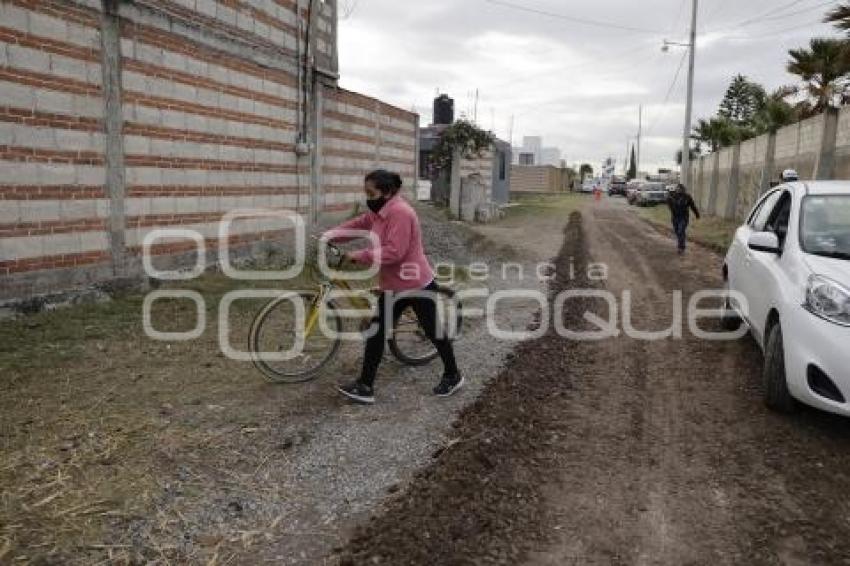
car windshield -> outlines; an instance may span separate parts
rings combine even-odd
[[[801,238],[801,245],[804,251],[811,254],[850,260],[850,195],[813,195],[805,198],[802,205]]]
[[[661,191],[665,190],[663,185],[659,184],[652,183],[652,184],[645,185],[642,190],[647,191]]]

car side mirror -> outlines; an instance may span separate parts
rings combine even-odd
[[[778,236],[772,232],[756,232],[751,235],[748,241],[748,246],[751,250],[768,253],[777,254],[781,254],[781,248]]]

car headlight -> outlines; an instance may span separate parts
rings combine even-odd
[[[827,278],[819,275],[813,275],[809,277],[804,307],[814,314],[835,323],[850,326],[850,290]]]

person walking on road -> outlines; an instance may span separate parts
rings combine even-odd
[[[416,212],[406,200],[398,194],[402,186],[402,180],[398,174],[384,170],[376,170],[366,175],[364,190],[369,211],[324,233],[323,238],[329,241],[346,241],[352,239],[345,231],[370,231],[376,238],[376,247],[346,254],[346,259],[362,265],[378,265],[380,294],[377,316],[372,323],[377,325],[376,331],[366,342],[361,375],[357,381],[338,387],[339,393],[356,402],[366,404],[374,403],[373,385],[384,350],[387,331],[408,306],[413,309],[424,332],[437,349],[444,365],[444,373],[441,381],[432,391],[439,397],[449,397],[465,384],[456,364],[452,343],[448,337],[439,335],[434,272],[425,255],[420,226]]]
[[[697,219],[701,218],[692,196],[688,194],[686,188],[683,184],[679,183],[675,191],[668,197],[668,205],[670,209],[673,229],[677,239],[678,253],[683,254],[686,249],[687,238],[686,234],[690,219],[690,212],[692,211]]]

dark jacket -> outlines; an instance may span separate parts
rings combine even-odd
[[[692,197],[687,193],[675,191],[668,197],[668,203],[672,216],[672,220],[689,219],[689,211],[692,210],[696,218],[700,219],[700,214]]]

